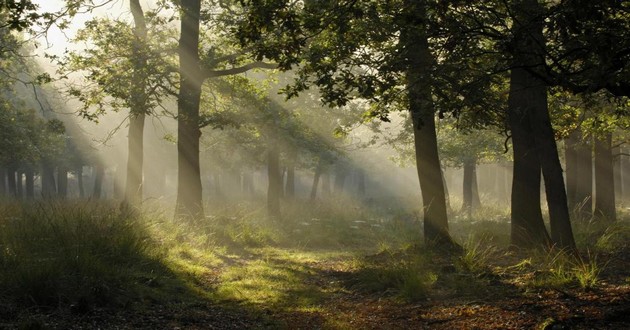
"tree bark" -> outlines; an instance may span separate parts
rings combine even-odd
[[[579,132],[573,130],[567,137],[564,142],[565,156],[565,176],[568,204],[569,210],[576,210],[578,203],[576,199],[576,191],[578,183],[578,160],[576,147],[579,143]]]
[[[346,165],[342,162],[338,162],[335,168],[334,189],[334,193],[338,195],[343,193],[346,179],[347,177],[348,171]]]
[[[448,224],[445,191],[442,178],[441,165],[439,160],[434,116],[435,112],[432,96],[431,78],[429,73],[434,63],[433,56],[429,49],[428,40],[422,27],[426,18],[426,12],[423,3],[407,0],[405,5],[408,21],[405,25],[410,28],[401,32],[401,42],[405,48],[408,65],[406,74],[407,82],[406,86],[409,100],[409,108],[412,120],[417,171],[422,195],[424,220],[424,239],[427,244],[442,247],[451,248],[455,246],[450,236]]]
[[[624,181],[622,170],[622,163],[621,146],[616,146],[612,148],[613,164],[613,177],[615,189],[615,200],[623,200],[624,191],[623,190],[623,179]]]
[[[471,218],[473,209],[473,177],[475,174],[476,160],[472,159],[467,159],[463,165],[463,196],[462,211],[466,214],[468,218]]]
[[[615,186],[613,170],[612,141],[612,133],[608,133],[604,136],[595,140],[595,202],[594,217],[613,223],[616,219],[615,198]]]
[[[357,169],[357,195],[363,199],[366,195],[366,179],[365,170],[361,168]]]
[[[282,184],[279,161],[279,153],[276,147],[273,146],[268,149],[268,181],[267,204],[268,216],[279,218],[280,216],[280,197],[282,186]]]
[[[84,181],[83,174],[83,165],[79,165],[76,170],[77,174],[77,181],[79,192],[79,196],[80,198],[84,198],[85,196]]]
[[[287,169],[286,182],[284,192],[285,192],[284,196],[288,199],[293,199],[295,196],[295,165],[297,158],[297,151],[295,148],[291,147],[288,152],[287,163]]]
[[[12,198],[17,198],[16,176],[16,171],[15,167],[9,167],[7,170],[6,175],[8,191],[9,196]]]
[[[102,194],[102,186],[104,175],[104,166],[101,164],[96,164],[94,167],[94,173],[95,171],[92,198],[97,199],[97,200],[101,198]]]
[[[7,172],[6,168],[2,167],[0,169],[0,195],[3,196],[7,194],[7,183],[6,185],[7,179]]]
[[[322,175],[322,167],[319,163],[315,170],[314,175],[313,182],[310,194],[310,198],[311,200],[315,200],[317,196],[317,194],[321,173]]]
[[[35,194],[34,193],[34,173],[33,169],[29,168],[28,167],[25,171],[25,186],[26,198],[29,199],[34,199]]]
[[[200,66],[199,49],[200,0],[181,0],[181,28],[179,44],[179,55],[180,89],[178,99],[178,138],[177,142],[178,158],[178,185],[176,211],[177,217],[200,219],[204,217],[204,212],[202,202],[202,188],[200,174],[199,149],[199,141],[201,134],[199,123],[199,110],[202,84],[203,80]]]
[[[532,71],[544,69],[545,40],[543,34],[542,8],[537,0],[523,0],[514,2],[513,10],[516,14],[515,23],[512,28],[515,50],[513,66],[511,73],[509,104],[510,121],[512,125],[514,146],[516,154],[517,134],[521,143],[528,143],[531,147],[535,157],[538,157],[545,181],[545,189],[549,211],[552,241],[564,248],[574,249],[575,245],[569,215],[563,176],[547,106],[547,87],[543,81],[535,76]],[[541,235],[532,239],[543,244],[546,239],[542,232],[546,232],[543,222],[536,219],[537,224],[530,223],[527,227],[536,231],[527,234]],[[514,205],[520,203],[513,195],[512,205],[514,214]],[[541,168],[536,168],[537,174]],[[523,243],[522,239],[515,239]],[[515,163],[515,176],[517,167]],[[536,204],[540,205],[540,199]]]
[[[592,143],[592,138],[587,140],[583,139],[580,131],[580,141],[576,148],[577,162],[577,175],[579,179],[576,187],[575,196],[575,200],[578,206],[576,212],[581,219],[587,219],[591,217],[592,213],[592,206],[593,174]]]
[[[56,191],[57,191],[54,174],[54,167],[47,161],[43,161],[42,164],[41,176],[42,186],[42,198],[51,198],[55,197]]]
[[[57,187],[57,191],[58,197],[63,199],[67,198],[67,189],[68,185],[67,172],[68,172],[66,167],[61,165],[57,167],[57,180],[58,184]]]

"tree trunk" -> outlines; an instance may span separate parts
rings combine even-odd
[[[59,198],[65,199],[67,196],[68,179],[67,178],[67,168],[64,166],[60,165],[57,169],[57,180],[58,184],[57,187],[57,191]]]
[[[42,164],[41,176],[42,186],[42,198],[51,198],[55,197],[56,191],[57,191],[54,174],[54,167],[47,161],[43,161]]]
[[[204,217],[202,201],[202,188],[200,174],[199,151],[199,141],[201,134],[199,124],[199,111],[202,81],[199,53],[200,0],[181,0],[181,28],[179,44],[179,59],[180,87],[178,99],[178,138],[177,142],[178,158],[178,185],[176,209],[176,215],[179,217],[199,219]]]
[[[145,115],[148,111],[148,98],[146,94],[146,87],[147,79],[145,71],[146,71],[147,60],[141,49],[147,41],[147,29],[144,14],[141,6],[138,0],[130,0],[130,7],[134,20],[134,27],[133,32],[136,39],[133,48],[134,57],[132,61],[133,68],[132,79],[134,82],[132,89],[133,95],[130,109],[128,139],[128,150],[127,171],[124,203],[128,203],[131,205],[139,205],[143,197],[143,178],[144,150],[143,146],[144,140],[144,133]]]
[[[463,200],[462,207],[461,211],[465,213],[469,219],[471,218],[473,209],[473,177],[475,174],[476,160],[472,159],[467,159],[463,165]]]
[[[254,196],[254,191],[253,176],[251,172],[245,171],[243,174],[242,184],[243,188],[243,192],[245,196],[250,197]]]
[[[312,187],[311,190],[310,195],[310,199],[313,200],[316,198],[320,179],[320,177],[322,173],[322,167],[319,163],[315,170]]]
[[[580,142],[576,148],[577,162],[577,175],[579,179],[575,192],[575,200],[578,206],[576,212],[581,219],[588,219],[592,214],[592,201],[593,179],[592,143],[592,139],[585,140],[581,138],[581,131],[580,133]]]
[[[280,217],[280,196],[282,187],[282,183],[279,162],[279,153],[276,147],[273,146],[268,149],[268,182],[267,205],[268,215],[276,218]]]
[[[472,178],[472,210],[474,211],[478,209],[481,205],[479,189],[478,180],[477,167],[478,169],[476,162],[473,169]]]
[[[293,199],[295,196],[295,165],[297,158],[297,151],[295,148],[291,147],[288,152],[287,167],[286,185],[284,190],[285,194],[284,194],[287,199]]]
[[[34,199],[35,194],[34,193],[34,173],[33,169],[29,168],[28,167],[25,171],[25,184],[26,198],[29,199]]]
[[[2,167],[1,169],[0,167],[0,195],[3,196],[7,194],[7,184],[6,186],[7,178],[7,172],[6,168]]]
[[[97,199],[97,200],[101,198],[102,194],[102,186],[104,175],[104,166],[100,164],[96,164],[94,167],[94,173],[95,171],[92,198]]]
[[[357,169],[357,195],[363,199],[366,195],[366,179],[365,170],[361,168]]]
[[[567,137],[564,142],[565,152],[565,177],[567,193],[567,198],[569,210],[576,210],[578,203],[576,199],[576,191],[578,183],[578,160],[576,146],[580,143],[579,138],[579,132],[573,130]]]
[[[616,221],[615,196],[615,187],[613,169],[612,144],[612,133],[608,133],[603,137],[595,140],[595,202],[594,217],[602,219],[611,222]]]
[[[445,193],[440,163],[438,153],[434,114],[435,112],[431,90],[432,90],[430,73],[434,60],[429,48],[428,41],[424,30],[418,27],[423,26],[426,19],[426,13],[423,2],[405,1],[409,21],[406,25],[412,27],[401,32],[401,42],[406,48],[406,56],[408,60],[407,75],[407,90],[409,102],[409,108],[413,125],[414,142],[417,171],[422,195],[424,219],[424,236],[426,244],[450,248],[455,246],[449,234]]]
[[[79,165],[76,170],[77,174],[77,181],[79,192],[79,197],[84,199],[85,195],[83,172],[83,165]]]
[[[8,193],[11,198],[15,198],[17,197],[16,176],[16,171],[14,167],[9,167],[7,170],[6,174],[8,190]]]
[[[621,183],[623,195],[618,198],[626,203],[630,198],[630,156],[624,154],[630,154],[630,148],[622,146],[620,149],[621,154],[620,155],[620,168],[622,180]]]
[[[347,176],[348,172],[347,167],[344,163],[340,162],[335,166],[334,190],[335,194],[342,194],[344,190],[345,183]]]
[[[615,190],[615,200],[623,200],[624,191],[623,190],[623,179],[624,181],[622,170],[622,165],[621,146],[616,146],[612,148],[613,164],[613,174]]]
[[[16,196],[18,199],[22,199],[24,195],[23,172],[24,171],[18,170],[16,173]]]
[[[331,193],[331,183],[330,185],[331,176],[329,172],[327,170],[326,172],[322,172],[321,176],[322,184],[322,195],[327,196],[329,196]]]

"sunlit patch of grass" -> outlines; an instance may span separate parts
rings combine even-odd
[[[263,254],[255,258],[225,269],[220,278],[220,284],[217,289],[217,296],[223,299],[233,299],[246,302],[250,304],[294,310],[306,311],[318,309],[324,295],[321,289],[312,279],[317,277],[316,269],[308,265],[315,260],[313,255],[290,254],[280,251],[263,251]]]
[[[464,271],[472,273],[480,273],[486,270],[489,261],[495,251],[495,247],[489,244],[483,239],[475,239],[474,236],[470,236],[467,241],[463,244],[464,252],[458,259],[458,263]]]
[[[599,275],[605,266],[598,262],[596,257],[592,257],[589,252],[587,259],[570,255],[563,251],[560,251],[555,253],[551,252],[544,256],[542,261],[537,266],[538,270],[534,272],[533,277],[527,285],[538,288],[557,288],[555,289],[577,286],[585,290],[589,290],[595,287],[599,282]]]
[[[408,249],[398,252],[384,251],[375,256],[359,259],[356,264],[356,269],[354,273],[354,284],[357,288],[371,292],[388,292],[397,296],[406,301],[416,301],[427,298],[431,288],[438,279],[437,272],[433,269],[429,253],[425,253],[415,250]]]

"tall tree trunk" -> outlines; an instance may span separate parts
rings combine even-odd
[[[3,196],[7,194],[7,184],[6,186],[7,178],[7,172],[6,168],[2,167],[0,167],[0,196]]]
[[[612,144],[612,133],[608,133],[604,136],[595,140],[595,203],[594,216],[608,221],[616,221],[615,196],[615,187],[613,169]]]
[[[57,169],[57,189],[58,197],[64,199],[67,197],[67,191],[68,183],[67,172],[68,172],[66,167],[62,165],[59,165]]]
[[[322,184],[322,195],[327,196],[331,195],[331,185],[330,180],[331,182],[331,176],[329,170],[328,171],[322,172],[321,176]]]
[[[25,171],[25,184],[26,198],[29,199],[34,199],[35,194],[34,193],[34,172],[32,168],[27,168]]]
[[[180,87],[178,99],[178,138],[177,142],[178,158],[178,185],[176,209],[176,216],[188,218],[204,218],[204,212],[202,202],[202,188],[200,174],[199,149],[199,140],[201,135],[199,117],[200,96],[203,79],[200,66],[199,49],[200,0],[184,0],[180,1],[181,8],[181,28],[179,44],[179,57]]]
[[[630,198],[630,156],[625,154],[630,154],[630,149],[626,146],[620,146],[620,168],[622,180],[621,183],[623,195],[618,198],[626,203]]]
[[[578,160],[576,146],[580,143],[579,138],[579,132],[573,130],[567,137],[564,142],[565,152],[565,175],[567,194],[567,198],[569,210],[575,210],[578,204],[576,197],[576,191],[578,183]]]
[[[56,191],[57,191],[54,174],[54,167],[47,161],[42,161],[41,177],[42,185],[42,198],[51,198],[55,197]]]
[[[414,143],[417,169],[423,202],[424,224],[424,237],[427,244],[451,248],[454,244],[449,233],[445,193],[438,153],[434,114],[435,110],[432,98],[432,90],[430,73],[434,60],[429,48],[427,37],[422,27],[426,18],[425,3],[407,0],[405,5],[408,22],[407,26],[414,27],[401,32],[401,43],[405,46],[408,63],[406,75],[407,80],[406,84],[409,102],[409,108],[413,125]]]
[[[622,173],[622,164],[621,147],[619,145],[612,147],[613,165],[613,177],[615,189],[615,200],[623,200],[624,193],[623,188],[624,173]]]
[[[94,166],[94,182],[93,189],[92,198],[96,199],[100,199],[102,195],[102,186],[104,175],[104,167],[103,165],[99,163]]]
[[[133,31],[135,39],[132,49],[133,57],[132,61],[133,69],[132,77],[133,83],[132,90],[133,96],[131,100],[128,137],[128,151],[127,170],[124,203],[128,203],[131,205],[138,205],[142,201],[143,195],[143,176],[144,150],[143,146],[144,140],[144,134],[145,115],[148,111],[148,98],[146,92],[146,85],[147,81],[146,70],[147,60],[142,49],[145,45],[147,41],[147,29],[143,10],[138,0],[130,0],[130,8],[134,21],[134,27]]]
[[[338,162],[335,168],[334,189],[335,194],[342,194],[344,190],[345,183],[347,176],[348,172],[347,167],[343,162]]]
[[[7,170],[6,174],[8,190],[8,193],[11,198],[15,198],[17,197],[16,178],[16,171],[15,167],[9,167]]]
[[[358,168],[356,174],[357,172],[357,195],[363,199],[366,195],[366,179],[365,170],[361,168]]]
[[[268,149],[267,169],[268,167],[268,181],[267,204],[267,208],[269,216],[274,217],[280,217],[280,197],[282,186],[282,184],[279,161],[279,153],[276,147],[273,146]]]
[[[242,182],[243,190],[243,194],[248,197],[252,197],[254,194],[254,188],[253,177],[252,173],[248,171],[244,171],[243,174]]]
[[[577,146],[576,150],[577,160],[577,175],[579,179],[576,186],[575,197],[576,202],[579,206],[576,210],[580,218],[587,219],[592,215],[592,203],[593,179],[592,138],[587,139],[583,139],[580,131],[580,142]]]
[[[472,197],[473,193],[472,188],[472,179],[474,171],[474,161],[470,160],[466,160],[463,165],[463,190],[462,194],[463,198],[462,209],[461,211],[466,213],[467,217],[470,218],[472,214]]]
[[[77,174],[77,181],[79,192],[79,197],[84,199],[85,195],[84,181],[83,174],[83,165],[79,165],[76,170]]]
[[[322,172],[321,160],[317,167],[316,167],[314,175],[313,182],[310,194],[310,199],[313,200],[316,198],[320,179]]]
[[[284,190],[286,198],[291,199],[295,197],[295,165],[297,158],[297,151],[294,147],[290,147],[288,151],[287,164],[287,172],[285,188]]]
[[[472,178],[472,210],[474,211],[480,207],[481,205],[479,189],[478,180],[477,167],[478,169],[476,162],[475,165],[473,169]]]
[[[16,195],[18,199],[22,199],[24,195],[24,191],[23,176],[24,178],[23,172],[22,170],[18,170],[16,173],[17,178],[16,179]]]
[[[545,181],[545,188],[549,210],[551,229],[551,237],[554,243],[564,248],[575,248],[569,214],[563,176],[547,106],[547,88],[544,82],[536,77],[531,71],[544,69],[544,47],[543,24],[541,12],[542,8],[537,0],[521,0],[514,3],[513,11],[517,14],[513,28],[515,52],[511,77],[509,103],[510,121],[512,125],[514,146],[516,152],[516,135],[526,132],[520,137],[531,141],[535,157],[538,157]],[[546,232],[543,224],[542,228],[537,229],[537,234],[542,235],[542,231]],[[535,241],[539,242],[545,238],[536,236]],[[513,199],[512,208],[520,201]],[[523,128],[522,132],[515,128],[519,126]],[[540,227],[543,222],[539,222],[536,226]]]

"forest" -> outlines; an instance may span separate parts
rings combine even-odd
[[[605,0],[10,0],[0,1],[0,329],[630,329],[630,0]]]

